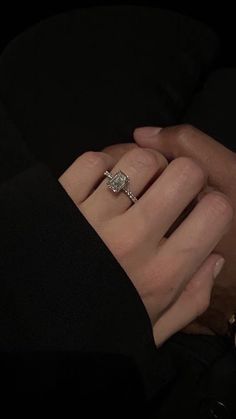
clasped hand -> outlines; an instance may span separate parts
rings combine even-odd
[[[226,257],[225,246],[233,225],[234,207],[229,193],[222,187],[220,168],[216,165],[223,161],[223,172],[233,172],[234,154],[213,140],[207,138],[204,144],[204,134],[194,129],[189,133],[185,128],[174,127],[158,130],[150,137],[151,128],[145,128],[134,131],[134,137],[137,143],[120,144],[109,146],[100,152],[88,151],[77,158],[58,180],[83,215],[101,238],[127,274],[138,293],[146,309],[153,327],[155,341],[158,347],[169,337],[189,324],[207,310],[210,304],[216,264],[222,256]],[[107,188],[107,178],[103,177],[106,169],[114,174],[120,169],[130,177],[130,189],[139,200],[134,205],[124,192],[116,194]],[[199,148],[196,140],[200,136]],[[214,164],[215,153],[217,158]],[[178,141],[174,142],[177,135]]]

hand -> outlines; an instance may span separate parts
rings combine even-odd
[[[124,154],[117,163],[108,153],[90,151],[80,156],[60,177],[59,181],[78,208],[107,246],[132,281],[144,304],[153,326],[158,324],[158,329],[155,335],[157,345],[161,344],[170,336],[182,328],[208,307],[213,282],[213,272],[220,255],[211,252],[230,227],[233,213],[229,200],[221,193],[214,192],[204,196],[188,218],[182,224],[169,239],[164,239],[164,235],[173,222],[194,197],[206,184],[206,173],[192,159],[184,158],[177,159],[170,164],[159,152],[137,147]],[[130,175],[132,192],[140,199],[134,205],[124,192],[116,194],[106,188],[107,179],[104,175],[105,170],[111,170],[114,175],[119,169]],[[208,237],[201,238],[207,227]]]
[[[155,128],[151,127],[142,128],[134,130],[134,138],[138,145],[144,147],[150,147],[159,151],[170,161],[181,156],[191,157],[208,172],[208,186],[219,190],[229,198],[234,211],[236,207],[236,154],[199,130],[191,126],[185,125],[161,129],[156,127],[156,133],[152,135]],[[221,334],[227,333],[227,320],[236,309],[236,219],[234,218],[230,229],[228,232],[217,245],[214,251],[223,255],[226,261],[224,268],[218,277],[213,292],[210,306],[203,316],[198,319],[198,322],[185,330],[192,333],[202,330],[198,327],[201,325]]]

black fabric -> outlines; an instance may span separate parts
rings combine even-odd
[[[191,104],[188,107],[182,121],[190,123],[205,132],[230,149],[236,152],[236,141],[234,133],[235,129],[235,108],[236,86],[236,68],[222,68],[212,72],[204,83],[202,88],[194,97]]]
[[[199,85],[203,76],[216,57],[219,46],[217,38],[207,27],[181,15],[150,8],[129,6],[85,9],[60,15],[44,21],[17,37],[2,53],[0,61],[0,96],[17,126],[23,134],[27,145],[37,158],[49,165],[55,175],[59,176],[78,155],[89,149],[98,149],[122,141],[132,140],[133,129],[139,125],[152,124],[158,119],[161,124],[174,124],[183,112],[194,91]]]
[[[148,386],[150,386],[150,379],[155,373],[153,366],[155,362],[155,348],[150,321],[143,305],[135,289],[125,273],[99,237],[87,222],[46,165],[39,162],[1,182],[0,197],[1,258],[0,263],[1,285],[1,320],[0,324],[1,334],[1,352],[4,360],[4,353],[43,351],[79,351],[117,354],[129,357],[136,364]],[[39,391],[38,380],[19,385],[16,376],[16,391]],[[15,387],[15,381],[10,386],[13,391]],[[25,161],[31,158],[26,153]],[[21,371],[24,378],[28,375]],[[25,150],[23,146],[18,149]]]
[[[58,182],[58,177],[78,155],[90,149],[98,150],[109,144],[132,141],[132,131],[136,126],[173,124],[183,121],[191,122],[223,141],[228,114],[222,101],[209,112],[209,100],[215,104],[215,97],[226,91],[215,83],[209,95],[207,78],[219,53],[219,41],[213,32],[200,23],[177,14],[150,8],[129,6],[96,8],[62,14],[41,22],[20,35],[6,47],[0,58],[0,145],[1,149],[0,224],[1,237],[0,286],[0,341],[2,381],[6,383],[5,393],[17,392],[19,405],[27,405],[28,393],[38,406],[50,401],[53,409],[75,409],[76,414],[81,413],[83,404],[88,412],[95,407],[97,412],[114,416],[119,412],[143,413],[143,417],[170,417],[175,411],[192,418],[201,409],[210,412],[211,407],[200,392],[196,394],[200,381],[214,369],[216,398],[219,402],[222,366],[217,370],[218,360],[230,356],[229,365],[234,359],[228,342],[214,337],[176,335],[159,350],[155,348],[149,319],[141,300],[126,274]],[[227,131],[227,144],[234,139],[232,128]],[[231,85],[236,86],[234,69],[231,71]],[[234,382],[233,375],[224,386]],[[235,408],[227,401],[230,411]]]

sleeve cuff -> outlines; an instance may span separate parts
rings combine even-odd
[[[88,222],[65,191],[58,180],[54,178],[47,166],[40,162],[1,185],[0,203],[2,244],[0,306],[2,320],[0,324],[1,350],[36,350],[94,351],[128,355],[135,361],[147,387],[152,388],[152,380],[156,380],[155,364],[156,360],[156,352],[151,323],[143,303],[131,281],[102,240]]]

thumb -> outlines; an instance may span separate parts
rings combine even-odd
[[[181,330],[206,311],[209,306],[210,302],[212,289],[216,278],[223,266],[224,260],[219,254],[212,253],[203,263],[199,269],[194,275],[178,299],[159,319],[154,325],[153,330],[154,338],[157,346],[161,346],[167,339],[175,333]]]

